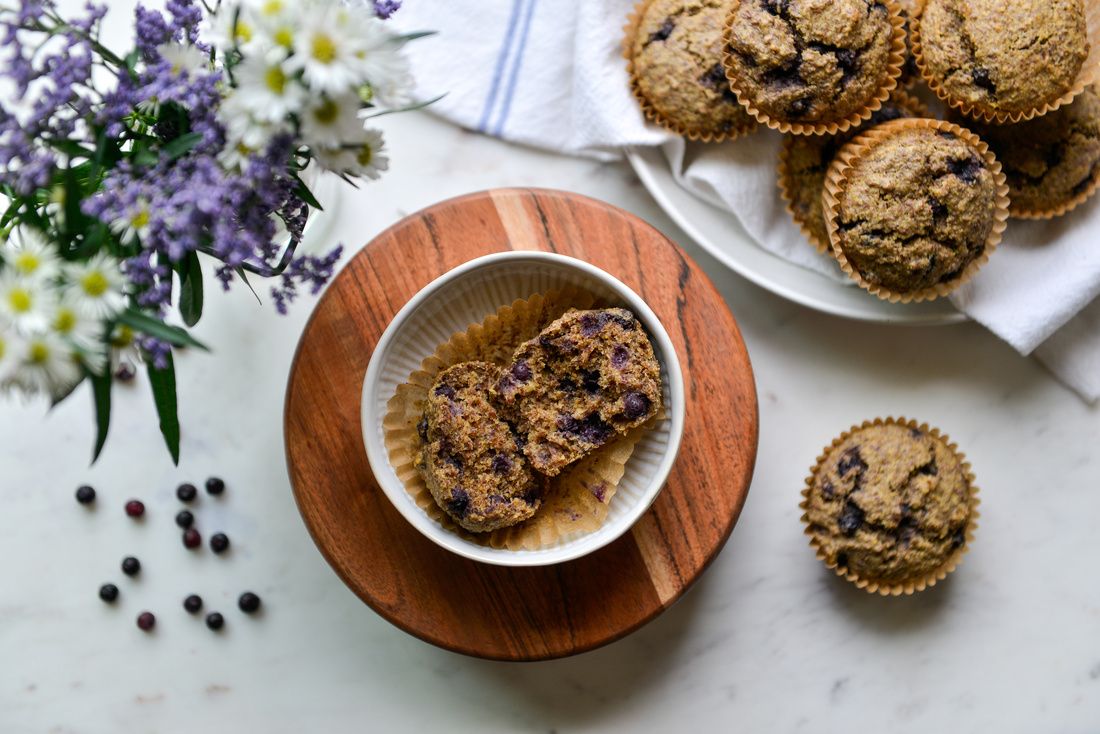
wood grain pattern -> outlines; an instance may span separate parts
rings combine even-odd
[[[678,247],[636,216],[579,195],[545,190],[509,189],[472,194],[438,204],[398,222],[356,255],[323,295],[302,336],[288,383],[285,413],[286,459],[298,506],[319,549],[347,585],[374,610],[399,627],[431,643],[468,655],[507,660],[536,660],[572,655],[618,639],[643,625],[679,598],[719,552],[736,522],[748,490],[757,448],[757,401],[750,363],[736,323],[709,279]],[[687,400],[683,446],[664,490],[632,531],[596,553],[568,563],[542,568],[502,568],[466,560],[434,545],[408,524],[388,502],[369,469],[361,437],[359,396],[366,367],[378,338],[398,309],[432,279],[475,257],[508,249],[550,250],[585,260],[620,278],[646,300],[669,331],[683,367]]]

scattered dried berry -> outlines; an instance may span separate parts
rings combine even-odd
[[[201,536],[195,528],[189,528],[182,534],[182,541],[185,547],[189,549],[194,549],[201,545]]]
[[[90,504],[96,499],[96,493],[94,488],[88,485],[81,485],[76,491],[75,496],[77,501],[81,504]]]
[[[154,627],[156,621],[155,617],[151,612],[145,611],[140,614],[137,618],[137,626],[144,631],[148,632]]]
[[[133,366],[128,363],[121,363],[114,373],[115,380],[125,383],[130,383],[136,378],[136,372]]]
[[[205,487],[208,494],[213,495],[219,495],[223,493],[226,486],[223,479],[216,477],[209,477],[205,483]]]
[[[185,610],[189,613],[193,614],[197,613],[202,609],[203,603],[201,597],[195,594],[191,594],[184,599],[183,604]]]
[[[230,544],[229,538],[223,533],[218,532],[211,536],[210,541],[210,546],[212,551],[217,554],[222,553],[229,548]]]
[[[125,507],[125,511],[128,516],[135,518],[143,516],[145,511],[145,505],[139,500],[133,499],[126,502]]]
[[[239,608],[244,612],[250,614],[255,612],[261,607],[261,600],[259,596],[251,592],[245,592],[239,597],[238,604]]]
[[[182,510],[175,516],[175,521],[178,526],[182,528],[190,528],[194,521],[194,516],[189,510]]]
[[[118,598],[119,590],[114,584],[108,583],[101,586],[99,590],[99,596],[102,601],[109,603],[113,603]]]
[[[133,576],[137,574],[141,571],[141,565],[139,560],[135,557],[131,556],[126,556],[121,563],[121,571],[128,576]]]
[[[195,499],[197,495],[197,489],[194,484],[188,483],[184,483],[179,485],[176,491],[177,498],[182,502],[189,503]]]
[[[224,625],[224,617],[219,612],[212,612],[206,616],[206,624],[209,629],[214,630],[220,630]]]

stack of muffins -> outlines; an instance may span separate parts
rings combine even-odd
[[[970,279],[997,247],[1009,216],[1044,219],[1064,214],[1090,197],[1100,185],[1100,99],[1093,85],[1100,60],[1100,0],[641,0],[627,22],[624,48],[633,91],[648,119],[688,139],[711,143],[736,139],[767,125],[785,135],[778,164],[779,187],[791,215],[812,246],[833,256],[846,274],[875,296],[899,303],[942,297]],[[942,102],[946,119],[935,119],[919,97],[918,80]]]

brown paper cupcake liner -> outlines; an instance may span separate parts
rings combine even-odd
[[[417,505],[442,526],[468,540],[482,545],[513,550],[536,550],[577,534],[597,530],[606,519],[609,505],[635,446],[652,422],[638,427],[575,464],[562,474],[547,481],[543,504],[533,517],[518,525],[486,533],[472,533],[459,526],[436,504],[418,469],[419,437],[416,426],[422,415],[429,391],[439,373],[452,365],[467,361],[484,361],[502,365],[508,362],[516,346],[534,337],[548,324],[572,308],[589,308],[599,305],[590,293],[576,288],[568,288],[515,301],[484,320],[453,336],[422,363],[397,390],[388,403],[383,421],[384,443],[394,472]]]
[[[975,484],[975,477],[964,455],[947,435],[941,433],[937,428],[902,417],[878,418],[853,426],[834,440],[824,449],[812,468],[801,493],[803,498],[799,506],[804,511],[800,519],[804,526],[804,534],[808,536],[810,547],[814,549],[816,557],[839,576],[851,582],[861,589],[884,596],[910,595],[933,586],[955,570],[971,547],[978,524],[979,489]],[[925,575],[899,582],[887,582],[861,576],[853,570],[829,560],[811,527],[809,513],[809,499],[814,478],[822,468],[831,451],[848,439],[854,433],[874,426],[897,425],[922,431],[941,441],[953,453],[957,456],[967,480],[969,513],[965,533],[965,542],[958,548],[937,568]]]
[[[1048,220],[1065,215],[1092,197],[1100,187],[1100,173],[1093,176],[1092,182],[1083,190],[1072,198],[1049,209],[1030,209],[1012,204],[1010,206],[1010,216],[1017,219],[1042,220]]]
[[[795,212],[794,208],[796,183],[793,179],[790,169],[789,157],[798,137],[788,136],[783,138],[777,165],[777,180],[781,196],[787,212],[811,245],[820,253],[825,254],[829,252],[830,246],[827,240],[823,241],[811,230],[803,217]],[[928,117],[930,113],[925,103],[903,89],[895,89],[888,98],[911,111],[918,117]]]
[[[927,0],[920,0],[917,12],[911,23],[911,48],[922,80],[946,105],[973,119],[995,124],[1016,123],[1044,115],[1070,102],[1086,88],[1097,80],[1100,69],[1100,0],[1085,0],[1086,35],[1090,46],[1089,53],[1069,90],[1057,99],[1027,110],[1011,112],[998,111],[952,98],[940,82],[928,69],[924,59],[921,35],[921,17]]]
[[[808,122],[791,122],[776,120],[756,107],[750,98],[742,89],[732,67],[732,55],[730,51],[732,26],[742,0],[732,0],[723,33],[723,66],[732,91],[749,113],[761,123],[780,132],[798,135],[814,135],[833,134],[846,131],[867,119],[887,100],[892,91],[898,87],[906,52],[904,22],[896,0],[883,0],[888,9],[892,29],[891,44],[887,65],[887,74],[881,87],[866,105],[839,120]]]
[[[632,9],[623,28],[622,56],[627,61],[627,69],[632,93],[639,104],[646,119],[675,134],[694,142],[711,143],[718,143],[740,138],[756,130],[758,125],[753,121],[730,130],[717,132],[713,131],[688,129],[667,117],[654,107],[641,88],[634,65],[633,42],[646,10],[653,0],[639,0]]]
[[[844,146],[834,159],[827,174],[822,201],[832,254],[844,272],[862,288],[881,299],[894,303],[920,302],[946,296],[970,280],[987,261],[1000,242],[1009,216],[1008,186],[1000,165],[986,143],[969,130],[943,120],[908,118],[891,121],[864,132]],[[849,174],[874,145],[904,129],[923,129],[952,133],[965,141],[979,152],[994,176],[995,192],[993,224],[982,253],[964,269],[960,275],[950,281],[917,291],[898,293],[876,284],[869,283],[852,267],[838,242],[837,233],[837,222],[840,198],[846,186]]]

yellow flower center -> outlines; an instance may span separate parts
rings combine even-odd
[[[370,145],[364,145],[358,150],[357,160],[360,165],[364,167],[369,166],[373,158],[373,151]]]
[[[283,26],[277,29],[273,35],[273,38],[276,44],[285,48],[291,48],[293,45],[293,31],[288,27]]]
[[[75,328],[77,321],[76,313],[71,309],[67,308],[61,308],[58,312],[54,324],[55,330],[63,334],[69,334]]]
[[[239,41],[249,42],[253,36],[253,32],[250,26],[244,22],[238,19],[234,28],[234,38]]]
[[[269,16],[277,15],[283,11],[284,3],[280,0],[267,0],[263,5],[261,10],[262,14]]]
[[[31,344],[29,351],[29,361],[36,365],[42,365],[49,361],[51,353],[49,346],[41,341],[36,341]]]
[[[21,288],[14,288],[9,295],[9,303],[14,313],[27,313],[33,308],[33,299],[31,294],[28,290]]]
[[[134,336],[133,330],[129,326],[120,325],[111,340],[111,346],[119,349],[124,348],[132,344]]]
[[[131,225],[136,229],[141,229],[147,226],[150,220],[150,215],[148,209],[141,209],[132,216],[131,221]]]
[[[330,64],[335,60],[337,48],[332,38],[324,33],[318,33],[313,36],[311,53],[314,59],[324,64]]]
[[[4,358],[6,350],[6,343],[2,336],[0,336],[0,361]]]
[[[41,259],[33,253],[27,252],[21,252],[15,259],[13,264],[16,270],[25,275],[32,275],[41,265]]]
[[[336,104],[330,99],[325,99],[324,102],[313,110],[313,115],[318,122],[325,125],[330,125],[337,119],[339,110]]]
[[[81,278],[80,285],[86,295],[96,298],[100,297],[108,290],[109,284],[108,280],[104,274],[100,271],[93,271],[88,273]]]
[[[273,66],[268,68],[265,74],[265,82],[269,89],[279,95],[283,95],[287,79],[285,74],[279,66]]]

